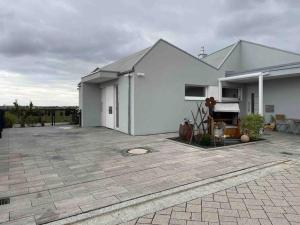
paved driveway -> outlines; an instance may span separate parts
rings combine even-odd
[[[300,164],[279,172],[271,174],[261,178],[208,195],[161,210],[122,224],[123,225],[300,225]]]
[[[4,138],[0,140],[0,197],[10,197],[11,204],[0,206],[0,222],[13,221],[20,224],[41,224],[86,212],[145,195],[176,187],[185,184],[263,164],[279,160],[285,157],[297,157],[300,152],[300,140],[296,136],[275,134],[271,136],[266,136],[269,140],[242,146],[226,147],[215,150],[206,150],[188,146],[165,139],[175,134],[168,134],[134,137],[104,128],[85,129],[62,127],[46,127],[42,128],[20,128],[5,130]],[[135,147],[145,147],[153,151],[148,154],[133,156],[125,155],[126,150]],[[291,152],[295,155],[284,155],[280,152]]]

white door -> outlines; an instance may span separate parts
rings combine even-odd
[[[114,87],[113,85],[111,86],[105,87],[105,111],[104,109],[105,115],[105,126],[109,128],[113,129],[115,128],[114,123],[114,113],[115,115],[114,109],[115,111],[114,102]]]

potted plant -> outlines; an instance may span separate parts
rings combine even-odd
[[[250,138],[248,134],[248,130],[246,128],[243,132],[243,134],[240,139],[242,143],[246,143],[250,141]]]
[[[247,115],[241,118],[241,130],[244,134],[248,135],[250,140],[258,140],[262,134],[262,132],[264,125],[264,119],[261,115],[257,114],[249,114],[251,115]]]

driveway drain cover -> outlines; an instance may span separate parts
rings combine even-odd
[[[0,198],[0,205],[3,205],[10,204],[10,198]]]
[[[135,148],[128,150],[129,155],[130,154],[137,155],[145,154],[149,152],[149,150],[142,148]]]
[[[281,154],[288,155],[293,155],[293,153],[287,152],[281,152]]]

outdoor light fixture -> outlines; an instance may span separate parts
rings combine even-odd
[[[145,75],[145,73],[138,72],[136,73],[137,77],[144,77]]]

